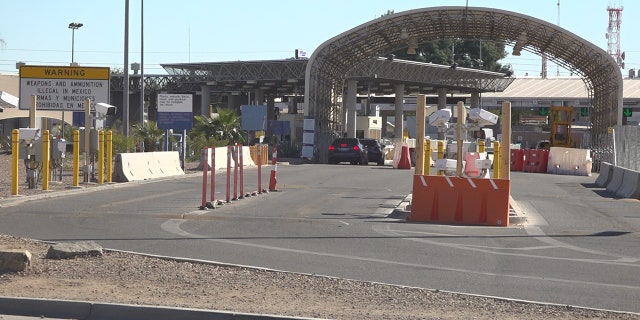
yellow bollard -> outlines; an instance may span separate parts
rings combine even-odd
[[[480,140],[478,147],[478,152],[480,153],[484,153],[485,151],[485,142],[484,140]]]
[[[100,130],[98,134],[99,134],[98,145],[98,159],[97,163],[98,167],[98,184],[103,184],[104,180],[104,131]]]
[[[496,179],[500,179],[501,177],[500,173],[501,171],[501,158],[502,156],[500,150],[500,142],[496,141],[493,143],[494,149],[493,170],[493,178]]]
[[[50,170],[50,139],[49,130],[44,130],[43,137],[43,144],[42,149],[43,147],[42,158],[43,156],[42,162],[41,172],[42,170],[42,190],[49,190]]]
[[[437,144],[438,159],[444,159],[444,150],[445,152],[444,142],[442,141],[438,141]],[[442,170],[438,170],[437,173],[437,175],[444,175],[444,171]]]
[[[11,195],[18,195],[18,182],[19,176],[18,172],[19,172],[18,168],[19,150],[19,129],[12,129],[12,156],[11,165],[12,169],[11,190]]]
[[[113,168],[112,164],[113,158],[112,152],[113,142],[113,134],[111,130],[110,130],[105,134],[107,135],[106,140],[106,151],[107,155],[106,157],[107,165],[106,163],[107,175],[107,183],[111,183],[112,181],[112,174]]]
[[[72,184],[75,188],[79,186],[79,162],[80,155],[80,135],[79,130],[74,130],[73,135],[73,170],[72,174],[73,180]]]
[[[431,167],[431,154],[432,156],[431,149],[431,141],[427,139],[424,144],[424,169],[423,174],[426,175],[430,175]]]

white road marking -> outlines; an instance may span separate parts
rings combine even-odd
[[[330,253],[287,248],[260,244],[250,243],[235,240],[223,239],[212,239],[206,236],[189,233],[181,228],[181,225],[188,220],[171,219],[164,222],[161,226],[162,229],[168,232],[185,237],[242,246],[284,252],[320,256],[343,259],[359,261],[380,263],[399,266],[463,273],[494,277],[500,277],[540,281],[566,283],[624,289],[640,290],[639,286],[615,284],[593,282],[546,277],[531,276],[525,275],[516,275],[500,273],[484,272],[460,268],[444,267],[433,265],[394,261],[351,255],[338,254]],[[417,240],[425,240],[423,239],[414,239]],[[390,230],[389,233],[394,233]]]

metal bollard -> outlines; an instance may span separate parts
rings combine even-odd
[[[424,167],[423,174],[426,175],[430,175],[431,165],[431,141],[427,139],[424,143]]]
[[[493,170],[493,178],[496,179],[500,179],[501,177],[500,173],[501,171],[501,158],[502,156],[500,150],[500,142],[496,141],[493,143],[494,149]]]
[[[445,149],[443,141],[438,141],[437,144],[438,159],[444,159],[444,149]],[[442,170],[438,170],[436,174],[440,176],[444,175],[444,171]]]
[[[12,132],[12,169],[11,192],[12,195],[18,195],[18,186],[19,172],[18,168],[19,150],[19,129],[13,129]]]

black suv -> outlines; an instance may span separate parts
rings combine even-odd
[[[360,141],[364,146],[367,150],[368,157],[368,161],[377,163],[377,165],[384,165],[387,151],[384,146],[380,144],[378,140],[374,139],[360,139]]]
[[[333,141],[329,147],[328,152],[328,164],[336,164],[340,162],[350,162],[350,164],[354,164],[367,165],[368,163],[367,151],[358,138],[338,138]]]

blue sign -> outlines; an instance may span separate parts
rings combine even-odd
[[[241,130],[248,131],[258,131],[267,129],[267,106],[263,105],[241,105]]]
[[[158,105],[157,122],[158,128],[166,130],[172,129],[175,130],[191,130],[193,125],[192,112],[192,95],[188,94],[158,94]]]
[[[73,112],[72,121],[72,125],[78,127],[84,127],[85,125],[85,112]]]
[[[177,130],[191,130],[193,125],[192,112],[158,112],[157,117],[157,122],[158,128],[166,130],[170,129]]]

